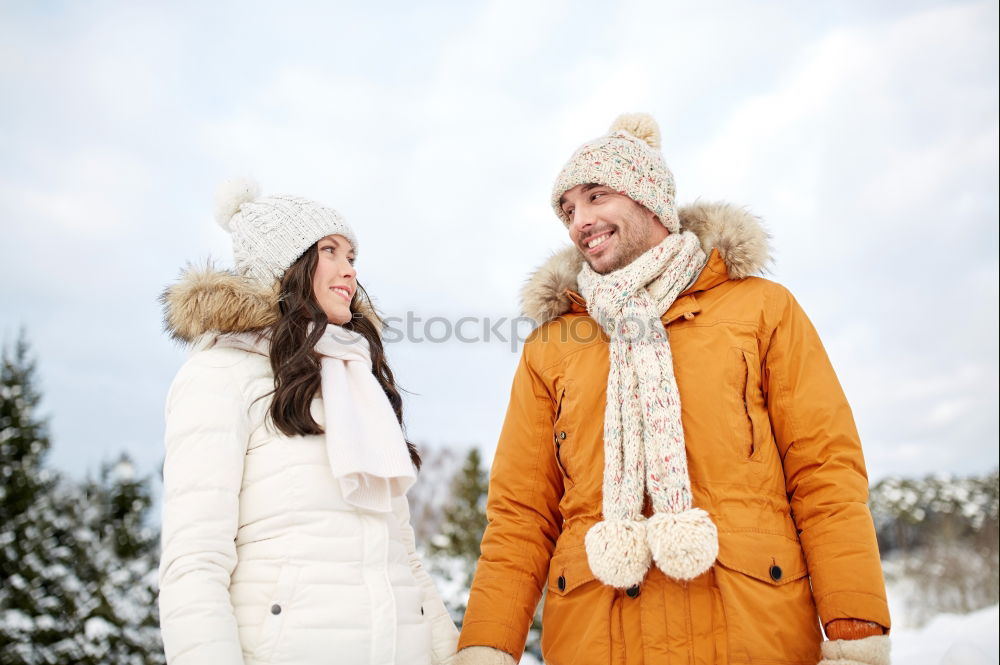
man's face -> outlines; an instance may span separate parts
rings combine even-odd
[[[566,191],[561,198],[561,206],[569,221],[569,234],[572,241],[595,272],[605,274],[628,265],[639,256],[661,242],[670,233],[653,213],[627,196],[603,185],[583,184]]]

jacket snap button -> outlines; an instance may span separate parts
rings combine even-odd
[[[685,312],[682,317],[686,320],[692,320],[695,316],[693,312]]]
[[[775,581],[779,581],[782,577],[783,572],[779,565],[772,565],[769,570],[771,578]]]
[[[559,590],[561,591],[565,591],[566,585],[566,581],[564,576],[559,576],[557,580],[557,585]]]
[[[564,440],[568,437],[567,436],[565,431],[560,431],[559,434],[559,438],[562,440]]]
[[[278,615],[281,613],[282,609],[280,605],[278,604],[273,604],[270,609],[271,613],[274,615]]]
[[[637,598],[640,594],[640,585],[637,585],[630,587],[626,590],[626,595],[631,598]]]

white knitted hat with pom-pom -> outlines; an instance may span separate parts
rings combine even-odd
[[[284,194],[261,197],[258,183],[246,178],[236,178],[224,182],[216,192],[215,220],[231,234],[236,272],[268,286],[280,279],[288,268],[308,249],[321,238],[330,235],[341,235],[348,239],[357,254],[358,244],[354,231],[338,212],[319,203],[300,197]]]
[[[677,233],[680,228],[675,202],[675,187],[673,175],[667,166],[660,150],[660,133],[657,123],[650,115],[643,113],[628,113],[619,116],[612,125],[608,135],[588,141],[576,151],[560,172],[552,191],[552,205],[557,215],[567,226],[569,222],[561,207],[561,198],[565,192],[578,185],[591,183],[608,186],[636,201],[654,213],[671,233]]]

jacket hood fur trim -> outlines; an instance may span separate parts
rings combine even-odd
[[[179,280],[165,289],[159,299],[164,309],[164,328],[175,340],[188,344],[195,344],[200,337],[208,333],[229,333],[260,332],[273,324],[279,319],[279,281],[271,287],[263,287],[260,283],[228,271],[217,269],[210,263],[201,266],[189,265],[183,270]],[[373,308],[364,299],[359,310],[381,330],[382,322]]]
[[[764,272],[771,261],[769,242],[770,237],[759,218],[743,208],[725,203],[696,203],[678,210],[681,228],[697,234],[706,255],[717,249],[726,266],[730,279],[740,279]],[[556,253],[531,275],[521,291],[521,307],[524,314],[541,324],[570,311],[572,303],[567,291],[578,293],[577,276],[584,260],[575,246],[570,245]]]
[[[237,333],[261,330],[275,323],[279,318],[277,281],[271,289],[232,272],[216,269],[210,262],[202,266],[188,265],[182,272],[179,280],[165,289],[159,299],[164,308],[164,325],[167,332],[176,340],[190,344],[206,333]]]

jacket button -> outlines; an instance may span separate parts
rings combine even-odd
[[[568,437],[567,436],[565,431],[560,431],[559,434],[559,438],[562,440],[564,440]]]
[[[779,581],[782,577],[783,572],[779,565],[772,565],[769,571],[771,578],[775,581]]]
[[[693,319],[695,315],[694,314],[693,312],[686,312],[682,315],[684,319],[689,321]]]
[[[564,576],[559,576],[557,580],[557,586],[560,591],[565,591],[566,585],[566,581]]]
[[[281,613],[282,609],[280,605],[278,604],[273,604],[270,609],[271,613],[274,615],[278,615]]]
[[[630,587],[626,590],[626,595],[631,598],[637,598],[640,594],[640,585],[637,585]]]

